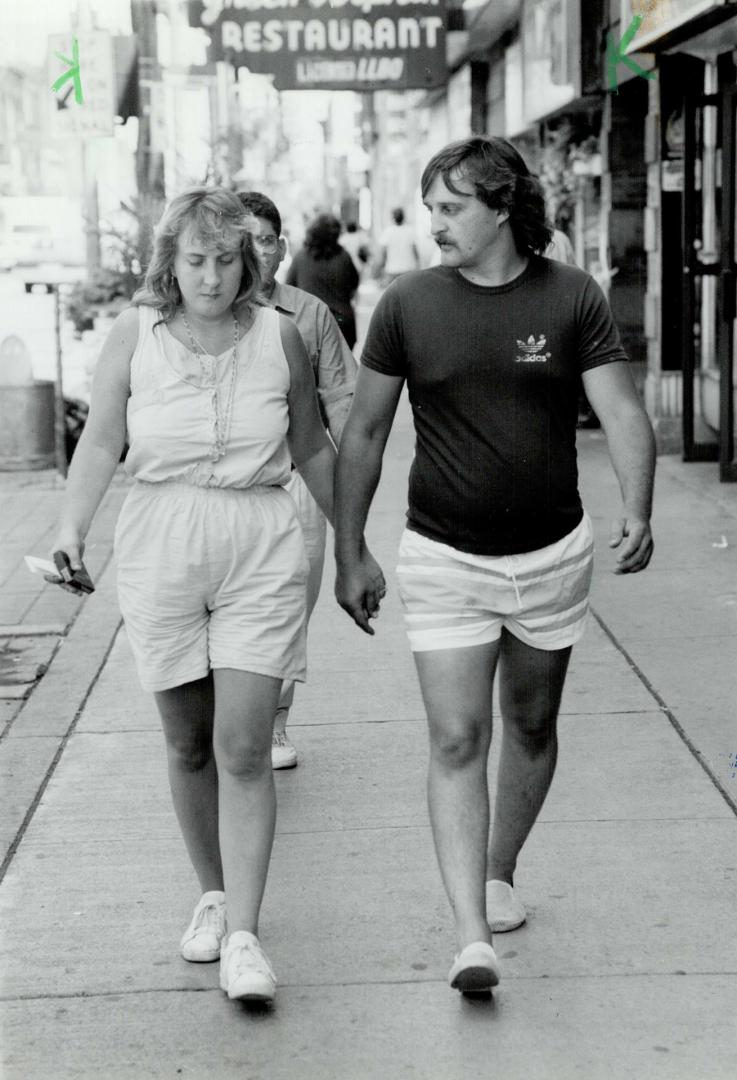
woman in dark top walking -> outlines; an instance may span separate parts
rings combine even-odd
[[[349,254],[338,242],[341,231],[341,223],[331,214],[320,214],[307,229],[303,247],[295,254],[286,278],[286,283],[309,292],[326,303],[334,316],[350,348],[354,347],[357,338],[354,312],[351,301],[359,283],[358,273]]]

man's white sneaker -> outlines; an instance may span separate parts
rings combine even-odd
[[[486,904],[487,922],[492,933],[506,932],[516,929],[526,921],[526,910],[508,883],[498,880],[491,880],[486,882]]]
[[[185,960],[192,962],[211,962],[220,958],[221,944],[226,932],[226,918],[225,895],[222,891],[209,891],[204,894],[195,908],[191,923],[182,937],[180,945],[181,953]]]
[[[276,977],[272,968],[255,935],[246,931],[238,931],[230,934],[221,955],[220,966],[220,985],[230,999],[267,1002],[273,1000],[276,987]]]
[[[272,767],[273,770],[291,768],[297,765],[297,754],[296,749],[284,732],[274,732],[272,739],[272,747],[271,751]]]
[[[448,976],[450,986],[464,993],[478,993],[487,991],[498,984],[500,976],[498,961],[491,945],[485,942],[479,941],[466,946],[456,958]]]

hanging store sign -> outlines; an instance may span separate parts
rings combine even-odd
[[[236,67],[247,67],[252,73],[272,74],[278,90],[308,89],[357,90],[431,88],[446,82],[445,0],[189,0],[189,23],[207,32],[211,40],[210,59],[228,61]]]
[[[530,126],[576,99],[581,93],[579,4],[573,0],[523,0],[520,17],[519,51],[512,52],[510,58],[521,70],[510,73],[510,82],[515,82],[521,99],[512,106],[518,110],[521,129]],[[516,130],[509,130],[508,134],[516,134]]]
[[[54,138],[112,136],[116,99],[116,89],[112,39],[108,32],[95,30],[64,34],[52,34],[48,36],[47,73],[51,91],[48,99],[50,136]]]

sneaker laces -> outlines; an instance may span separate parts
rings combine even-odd
[[[274,732],[272,739],[272,745],[284,748],[288,747],[290,745],[285,732]]]
[[[276,981],[276,976],[264,952],[258,944],[249,941],[245,942],[239,942],[233,950],[236,954],[234,963],[236,976],[241,974],[245,970],[253,971],[254,969]]]
[[[209,902],[201,908],[197,914],[196,919],[191,932],[193,936],[203,932],[211,932],[217,936],[221,936],[224,932],[224,904],[216,902]]]

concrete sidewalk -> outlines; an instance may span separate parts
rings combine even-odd
[[[42,752],[55,751],[39,786],[30,781],[10,807],[8,849],[0,891],[2,919],[0,1029],[5,1080],[167,1077],[326,1080],[457,1080],[495,1075],[511,1080],[712,1079],[732,1077],[737,989],[735,765],[737,491],[715,481],[715,468],[660,459],[655,519],[657,556],[645,575],[615,578],[606,542],[609,518],[620,502],[600,433],[580,433],[582,485],[597,530],[598,558],[592,624],[574,655],[560,718],[561,755],[554,787],[522,856],[516,882],[531,915],[524,929],[494,938],[503,966],[503,982],[489,1000],[464,1000],[445,983],[454,948],[449,911],[437,871],[425,806],[426,727],[393,579],[413,437],[404,400],[390,441],[369,527],[369,544],[386,569],[390,587],[374,639],[363,636],[334,605],[330,564],[310,634],[310,683],[298,689],[291,726],[301,765],[276,777],[279,797],[277,836],[260,931],[280,979],[275,1007],[253,1011],[228,1001],[217,986],[217,965],[186,965],[177,946],[197,894],[168,796],[163,745],[152,701],[137,688],[125,635],[119,631],[111,565],[101,569],[99,593],[85,603],[37,688],[32,690],[0,741],[3,777],[9,753],[18,779]],[[19,517],[16,540],[26,543]]]
[[[114,523],[128,486],[122,472],[114,479],[89,533],[84,560],[94,580],[102,583],[91,606],[29,572],[22,557],[27,553],[49,558],[63,490],[62,482],[53,470],[36,473],[0,473],[0,783],[2,790],[2,814],[0,818],[0,870],[2,874],[66,738],[103,664],[120,619],[110,575],[105,573],[111,560]]]

